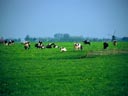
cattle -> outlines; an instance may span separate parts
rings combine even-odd
[[[83,48],[83,46],[79,43],[74,43],[74,49],[77,50],[82,50]]]
[[[68,50],[64,47],[61,47],[60,50],[60,52],[66,52]]]
[[[113,40],[113,45],[116,46],[117,46],[117,41],[115,40]]]
[[[11,40],[7,41],[9,40],[4,40],[4,44],[7,45],[13,45],[14,44],[14,40]]]
[[[54,44],[56,43],[48,43],[50,44],[46,45],[46,48],[58,48],[60,47]]]
[[[30,42],[29,41],[25,41],[24,43],[24,47],[25,49],[29,49],[30,47]]]
[[[42,44],[42,41],[40,41],[34,45],[36,46],[34,47],[42,49],[46,47]]]
[[[48,43],[50,44],[46,45],[46,48],[53,48],[51,47],[55,44],[53,43]]]
[[[8,41],[6,40],[4,40],[4,44],[7,45],[8,45]]]
[[[59,45],[58,47],[55,43],[53,46],[53,48],[59,48]]]
[[[91,45],[91,42],[88,40],[84,40],[83,43],[86,44]]]
[[[14,44],[14,40],[9,40],[8,45],[10,45]]]
[[[103,49],[107,49],[109,45],[107,42],[104,42],[103,45]]]

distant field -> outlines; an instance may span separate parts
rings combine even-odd
[[[118,46],[113,46],[111,42],[109,42],[109,48],[103,51],[103,47],[102,42],[92,42],[91,46],[87,45],[84,45],[82,42],[84,49],[81,51],[75,51],[73,48],[73,43],[71,42],[57,42],[54,44],[64,47],[66,47],[68,51],[66,52],[60,52],[60,50],[55,48],[51,49],[37,49],[34,47],[34,43],[31,43],[31,47],[29,50],[25,50],[21,44],[19,43],[14,44],[16,45],[9,46],[5,46],[1,44],[0,45],[0,96],[128,96],[128,91],[127,93],[128,87],[128,42],[118,42]],[[46,41],[44,44],[48,44]]]

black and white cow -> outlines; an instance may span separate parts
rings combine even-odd
[[[48,43],[50,44],[46,45],[46,48],[59,48],[59,46],[58,46],[54,43]]]
[[[34,47],[42,49],[45,48],[45,47],[42,42],[43,41],[40,41],[34,45],[36,46]]]
[[[46,48],[52,48],[54,44],[55,43],[48,43],[50,44],[46,45]]]
[[[68,50],[64,47],[61,47],[60,50],[60,52],[66,52]]]
[[[83,43],[86,44],[91,45],[91,42],[88,40],[84,40]]]
[[[8,45],[8,41],[6,40],[4,40],[4,44],[7,45]]]
[[[14,40],[11,40],[7,41],[9,40],[4,40],[4,44],[7,45],[13,45],[14,44]]]
[[[10,45],[14,44],[14,40],[9,40],[8,45]]]
[[[109,46],[110,45],[106,42],[104,42],[103,45],[103,49],[107,49]]]
[[[30,47],[30,42],[28,41],[26,41],[22,44],[24,44],[24,48],[27,49],[31,48]]]
[[[59,48],[59,45],[58,47],[55,43],[53,46],[53,48]]]
[[[117,46],[117,40],[113,40],[113,45],[116,46]]]
[[[83,46],[79,43],[74,43],[74,49],[77,50],[82,50],[83,48]]]

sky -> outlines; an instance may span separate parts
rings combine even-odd
[[[0,36],[6,38],[24,38],[27,34],[31,37],[54,37],[54,34],[59,33],[67,33],[71,35],[69,36],[80,36],[87,37],[106,38],[110,38],[114,33],[114,35],[119,37],[128,36],[128,0],[0,0]]]

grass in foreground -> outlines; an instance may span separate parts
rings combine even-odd
[[[75,52],[71,50],[71,47],[69,45],[68,47],[70,51],[65,53],[61,53],[56,49],[52,49],[40,50],[33,48],[30,50],[24,50],[19,46],[21,45],[18,45],[14,46],[9,46],[11,47],[4,46],[4,49],[0,49],[0,61],[1,59],[0,64],[0,96],[127,96],[128,94],[127,90],[128,90],[128,58],[128,54],[120,54],[101,56],[96,56],[85,58],[79,58],[82,56],[87,53],[85,52],[87,51],[81,52],[82,51],[77,51]],[[87,50],[95,50],[91,48],[90,49],[86,47]],[[121,51],[123,47],[120,47]],[[97,47],[98,45],[100,43],[97,43]]]

